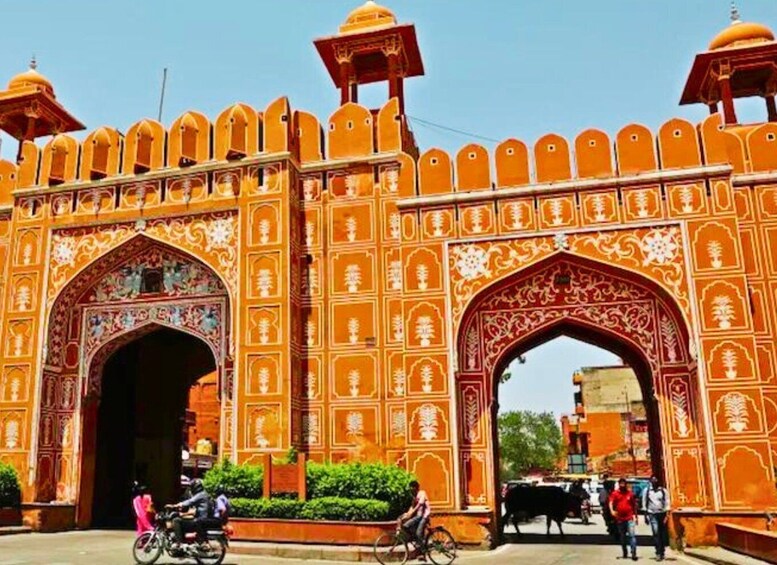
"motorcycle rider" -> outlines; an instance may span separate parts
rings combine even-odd
[[[201,532],[205,530],[198,527],[199,522],[208,519],[210,515],[212,506],[211,498],[205,490],[201,479],[193,479],[190,484],[189,489],[192,497],[171,506],[182,511],[194,510],[194,514],[180,515],[173,519],[172,523],[176,541],[176,549],[179,549],[181,544],[185,542],[184,535],[188,532],[197,532],[197,543],[205,542]]]

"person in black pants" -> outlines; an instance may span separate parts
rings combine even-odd
[[[173,506],[173,507],[184,511],[189,509],[193,509],[194,513],[193,517],[189,517],[179,516],[173,519],[173,529],[177,544],[182,544],[185,540],[184,535],[188,532],[197,532],[197,542],[202,542],[206,539],[199,533],[198,522],[209,518],[211,503],[210,497],[204,489],[204,485],[200,479],[195,479],[191,481],[190,487],[191,497]]]

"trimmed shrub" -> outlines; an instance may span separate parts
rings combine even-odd
[[[231,515],[235,517],[252,518],[268,518],[291,519],[299,518],[302,512],[305,502],[297,500],[258,498],[260,499],[235,498],[230,501],[232,505],[232,511]]]
[[[0,507],[19,507],[21,499],[21,488],[16,469],[11,465],[6,463],[0,462]]]
[[[263,491],[263,482],[264,470],[262,466],[246,465],[234,465],[228,460],[223,460],[217,464],[204,475],[203,482],[206,490],[213,494],[218,486],[222,487],[229,498],[240,498],[261,499]]]
[[[406,511],[412,501],[409,484],[414,478],[412,474],[394,465],[374,463],[321,464],[310,462],[307,467],[307,483],[308,499],[314,499],[332,497],[351,499],[372,499],[386,502],[389,506],[389,517],[393,518]]]
[[[347,521],[383,521],[389,518],[389,504],[383,501],[364,499],[347,499],[332,497],[328,497],[306,501],[279,499],[255,499],[237,498],[232,500],[232,516],[242,518],[251,518],[260,519],[264,518]]]
[[[347,499],[335,497],[327,497],[308,500],[301,511],[301,518],[311,520],[360,521],[384,521],[390,519],[390,508],[388,502],[370,499]]]

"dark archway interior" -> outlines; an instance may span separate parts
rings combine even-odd
[[[105,365],[102,380],[102,391],[97,419],[96,456],[92,523],[94,527],[127,527],[135,522],[131,506],[131,487],[134,479],[148,486],[157,506],[174,501],[180,494],[181,457],[183,426],[190,386],[200,378],[216,369],[213,354],[205,343],[189,334],[166,328],[160,328],[129,343],[115,352]]]

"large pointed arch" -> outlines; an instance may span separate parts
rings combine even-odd
[[[705,441],[693,348],[689,346],[689,331],[678,305],[663,288],[641,275],[566,252],[559,252],[512,273],[481,289],[466,306],[456,334],[456,386],[460,433],[459,442],[462,489],[466,506],[488,506],[495,514],[493,524],[498,523],[499,493],[495,486],[498,474],[498,439],[496,427],[498,404],[498,376],[515,356],[560,335],[567,335],[617,353],[634,368],[642,389],[650,426],[651,448],[659,456],[656,471],[665,476],[676,495],[704,507],[708,502],[705,460]],[[688,473],[688,465],[695,465],[700,471],[694,475]]]
[[[127,338],[161,327],[166,327],[192,335],[205,343],[213,354],[216,364],[223,403],[231,399],[233,361],[230,356],[230,294],[225,278],[193,254],[144,234],[137,234],[98,257],[76,272],[56,295],[47,318],[45,363],[40,381],[31,462],[36,465],[36,498],[40,501],[74,502],[81,482],[79,446],[85,407],[93,400],[99,400],[101,367],[106,352]]]

